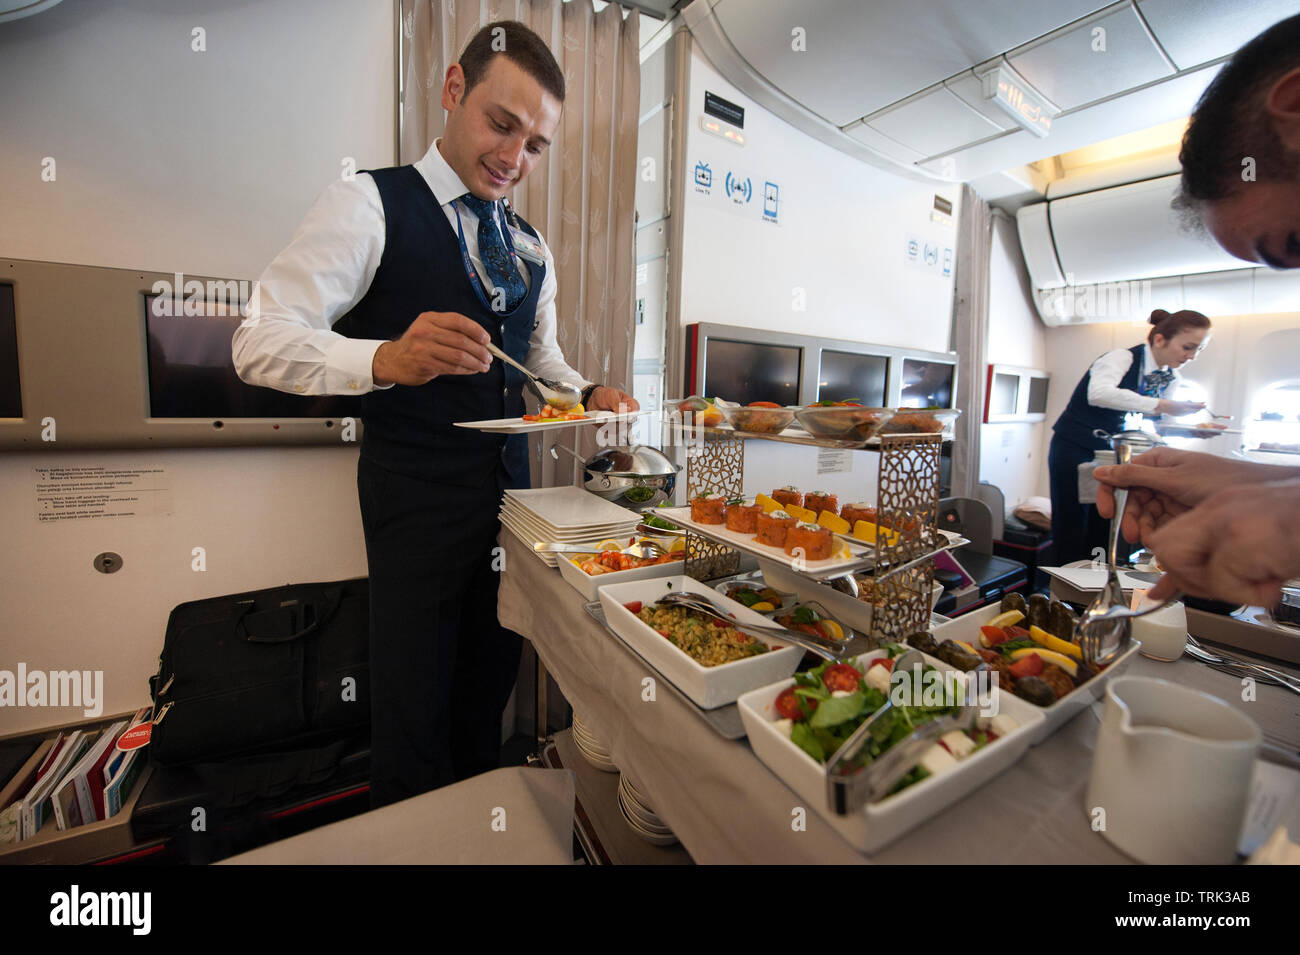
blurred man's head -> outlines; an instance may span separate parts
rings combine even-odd
[[[1300,14],[1274,25],[1238,51],[1206,90],[1195,108],[1179,154],[1183,168],[1181,191],[1174,205],[1204,226],[1223,248],[1240,259],[1277,268],[1300,268]]]
[[[564,76],[553,56],[539,36],[517,21],[503,21],[486,25],[468,43],[458,62],[448,68],[442,94],[442,105],[448,114],[440,151],[468,189],[481,199],[497,200],[526,177],[555,135],[565,94]]]

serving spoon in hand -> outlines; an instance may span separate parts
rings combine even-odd
[[[560,411],[565,411],[578,405],[581,399],[581,389],[570,383],[542,377],[534,374],[495,345],[490,341],[485,344],[486,349],[494,356],[517,369],[523,374],[534,392],[543,402]]]
[[[1083,662],[1094,671],[1118,658],[1125,650],[1131,640],[1131,619],[1161,610],[1182,596],[1177,592],[1163,602],[1138,610],[1130,609],[1126,604],[1116,564],[1118,538],[1129,493],[1127,488],[1117,486],[1114,490],[1114,513],[1110,523],[1107,553],[1107,580],[1096,597],[1078,621],[1075,631]],[[1098,431],[1096,436],[1110,440],[1119,466],[1130,463],[1135,443],[1141,446],[1151,440],[1144,433],[1124,432],[1113,435]]]

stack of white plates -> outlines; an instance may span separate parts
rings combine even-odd
[[[572,725],[572,738],[579,751],[590,764],[604,772],[619,772],[618,768],[611,759],[610,751],[600,739],[592,733],[588,727],[580,721],[575,712]]]
[[[644,797],[624,773],[620,778],[618,797],[620,809],[630,828],[643,839],[655,845],[666,846],[674,844],[679,841],[672,831],[648,805]]]
[[[631,538],[640,519],[639,514],[612,503],[582,488],[570,487],[510,490],[505,492],[500,513],[501,522],[508,530],[530,547],[537,542],[555,542],[573,544],[595,543],[607,538]],[[558,558],[556,554],[537,554],[549,566],[556,567]]]

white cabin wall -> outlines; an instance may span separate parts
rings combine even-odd
[[[711,322],[788,333],[939,351],[949,349],[954,279],[943,273],[943,249],[955,250],[961,190],[956,184],[919,182],[896,176],[848,156],[796,130],[733,87],[697,52],[692,53],[685,169],[673,173],[685,177],[681,323]],[[745,488],[749,494],[790,483],[837,493],[842,500],[874,500],[877,455],[853,452],[846,471],[818,474],[817,449],[760,442],[747,442]],[[705,89],[744,107],[744,147],[701,130]],[[725,181],[728,171],[753,183],[753,201],[738,207],[726,197]],[[935,265],[908,264],[905,246],[911,236],[938,248]],[[762,221],[763,187],[770,180],[779,186],[778,225]],[[932,221],[935,194],[953,202],[953,214],[947,223]],[[695,166],[701,162],[709,164],[713,184],[707,196],[695,187]],[[676,396],[679,385],[669,381],[666,394]]]
[[[987,355],[989,364],[1005,364],[1055,371],[1047,363],[1046,330],[1033,305],[1030,281],[1025,267],[1014,220],[996,213],[992,219],[992,246],[990,259]],[[1047,495],[1046,458],[1041,436],[1048,426],[1041,422],[1011,422],[980,425],[980,479],[1001,488],[1008,511],[1030,496]],[[1061,386],[1053,372],[1049,394]],[[983,409],[967,409],[966,413],[982,417]],[[987,375],[987,367],[980,372]]]
[[[359,169],[393,163],[393,5],[359,0],[317,0],[308,11],[296,0],[214,4],[191,0],[136,0],[113,3],[67,0],[40,16],[0,24],[0,114],[5,118],[0,173],[0,256],[252,279],[287,242],[313,199],[353,156]],[[100,452],[7,453],[0,456],[0,525],[7,546],[0,553],[0,669],[103,670],[104,714],[147,704],[147,678],[155,672],[169,610],[182,601],[288,583],[365,576],[366,562],[355,483],[356,446],[345,448],[212,449]],[[36,466],[162,467],[171,493],[171,516],[38,524],[35,515]],[[0,706],[0,735],[84,719],[81,708],[20,708]],[[121,554],[124,568],[106,576],[91,569],[92,558],[105,550]],[[191,52],[191,30],[205,28],[207,52]],[[41,181],[42,158],[55,158],[56,181]],[[205,548],[206,571],[192,570],[194,547]]]
[[[684,218],[682,323],[709,322],[937,351],[949,349],[953,278],[943,274],[942,248],[955,249],[961,190],[956,184],[911,181],[861,162],[794,129],[727,83],[697,51],[692,60],[688,109],[685,214]],[[738,146],[699,128],[706,89],[744,107],[745,146]],[[935,266],[907,265],[906,244],[912,234],[940,248]],[[753,182],[753,201],[737,207],[725,195],[725,179],[728,171]],[[769,180],[779,186],[778,226],[762,221],[763,186]],[[953,202],[953,214],[948,225],[931,221],[935,194]],[[695,165],[706,161],[714,175],[710,195],[694,188]]]

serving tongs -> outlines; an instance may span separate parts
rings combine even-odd
[[[967,703],[963,686],[963,701],[953,713],[921,724],[865,767],[857,758],[871,734],[872,727],[893,707],[894,674],[907,674],[912,683],[914,693],[920,694],[924,660],[920,651],[911,649],[895,658],[891,676],[891,697],[864,721],[827,762],[825,772],[828,804],[837,815],[849,815],[882,798],[911,770],[935,739],[953,730],[965,730],[974,725],[977,708]]]
[[[667,594],[656,601],[656,605],[682,608],[696,611],[720,620],[747,634],[762,635],[794,645],[834,663],[853,654],[847,648],[856,633],[851,630],[847,631],[844,641],[836,641],[777,626],[742,623],[712,602],[707,596],[691,592],[679,591]]]

